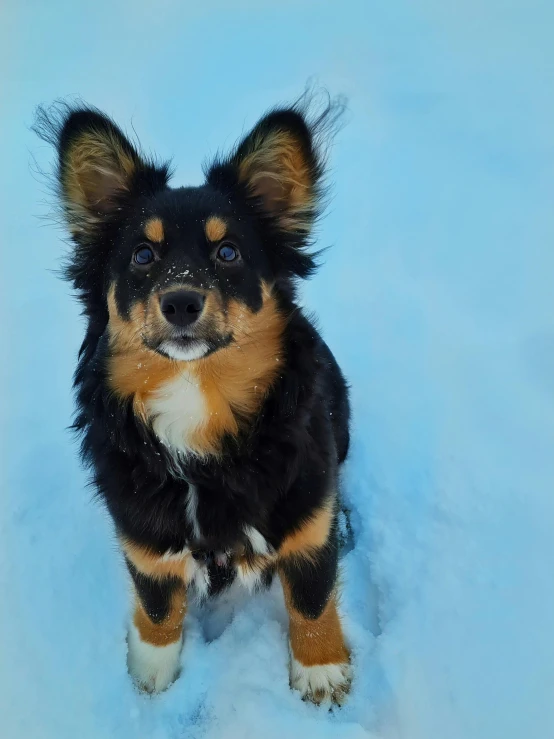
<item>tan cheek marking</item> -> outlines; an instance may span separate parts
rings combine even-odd
[[[135,607],[133,621],[140,635],[141,640],[155,646],[162,646],[179,641],[182,634],[183,622],[186,612],[186,592],[184,585],[172,593],[168,616],[159,623],[155,623],[150,619],[138,597],[135,594]]]
[[[163,242],[164,238],[164,230],[162,221],[159,217],[155,217],[148,220],[144,228],[144,232],[146,236],[150,241],[155,243],[159,243]]]
[[[332,501],[330,502],[313,514],[313,516],[296,531],[285,538],[279,550],[280,557],[299,556],[310,558],[317,556],[317,550],[324,546],[327,541],[332,523],[333,513]]]
[[[330,664],[343,664],[349,662],[349,651],[346,645],[338,612],[336,594],[332,595],[320,617],[316,619],[308,619],[299,612],[294,607],[290,588],[285,578],[281,576],[286,605],[289,617],[289,632],[291,648],[294,658],[306,667]]]
[[[192,445],[201,452],[217,454],[221,438],[224,434],[237,435],[242,424],[246,422],[256,413],[279,372],[282,355],[282,337],[286,320],[279,312],[270,291],[266,289],[264,305],[258,313],[253,313],[240,303],[231,302],[227,310],[228,327],[234,334],[234,344],[192,364],[198,378],[208,409],[209,421],[198,429],[193,436]]]
[[[116,348],[120,352],[138,347],[141,343],[140,338],[140,331],[141,327],[144,323],[145,306],[139,303],[133,306],[129,319],[124,319],[118,312],[115,296],[115,282],[110,287],[107,298],[109,319],[109,331],[112,348]]]
[[[206,220],[205,227],[205,231],[206,237],[209,241],[216,242],[224,238],[227,231],[227,226],[224,220],[218,216],[211,216]]]
[[[111,285],[108,295],[109,329],[111,353],[108,362],[108,381],[112,389],[122,398],[134,397],[134,409],[138,416],[145,417],[144,401],[148,394],[155,391],[162,383],[171,380],[179,371],[178,364],[146,348],[142,340],[143,330],[149,307],[139,303],[132,308],[129,320],[125,320],[118,314],[115,298],[115,285]],[[148,324],[154,324],[155,318],[148,317]]]

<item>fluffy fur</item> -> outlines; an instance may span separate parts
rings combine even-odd
[[[131,627],[129,665],[138,682],[152,690],[164,689],[177,672],[178,646],[164,646],[164,629],[175,629],[184,610],[176,610],[182,587],[205,598],[224,589],[235,577],[250,586],[268,582],[276,571],[284,584],[291,621],[303,645],[302,630],[319,629],[318,649],[293,656],[293,684],[309,697],[345,692],[345,666],[337,667],[333,654],[347,654],[338,617],[325,639],[326,609],[337,588],[337,549],[338,471],[349,450],[349,411],[347,387],[339,367],[315,327],[295,301],[295,281],[311,276],[317,266],[309,235],[322,206],[324,162],[323,138],[337,120],[338,106],[330,104],[320,116],[309,118],[303,103],[269,112],[229,155],[207,165],[205,184],[195,188],[169,188],[169,167],[146,159],[109,118],[93,108],[59,105],[39,112],[35,130],[57,148],[56,188],[74,245],[65,273],[82,300],[87,327],[75,376],[77,411],[74,427],[82,436],[82,457],[91,467],[94,483],[115,524],[134,584],[143,635]]]

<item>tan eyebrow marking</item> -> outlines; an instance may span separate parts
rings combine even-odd
[[[213,242],[220,241],[225,235],[227,230],[227,226],[223,219],[218,216],[211,216],[206,220],[205,227],[205,233],[208,240]]]
[[[147,238],[151,241],[157,243],[161,243],[164,239],[164,234],[163,223],[159,217],[153,217],[147,221],[144,228],[144,232]]]

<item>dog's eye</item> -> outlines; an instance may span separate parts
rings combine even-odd
[[[223,242],[220,246],[217,252],[217,258],[222,261],[226,262],[230,262],[234,261],[239,258],[239,253],[236,247],[232,243],[228,242]]]
[[[149,264],[154,261],[154,252],[150,247],[146,246],[141,246],[134,252],[133,259],[134,263],[140,266],[145,266]]]

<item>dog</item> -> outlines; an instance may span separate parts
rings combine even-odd
[[[269,111],[227,156],[219,156],[204,168],[205,182],[199,187],[169,187],[170,167],[145,156],[110,118],[92,106],[60,104],[38,110],[34,131],[56,148],[55,192],[73,243],[64,272],[82,303],[87,326],[75,374],[77,410],[74,427],[82,436],[81,456],[91,470],[94,486],[111,515],[133,587],[134,601],[128,632],[128,668],[138,687],[150,692],[164,691],[178,676],[188,598],[212,598],[237,579],[252,589],[269,585],[276,574],[281,580],[290,626],[290,683],[306,700],[343,703],[351,683],[351,660],[338,609],[338,556],[339,470],[348,453],[350,408],[347,383],[333,355],[297,302],[297,283],[316,272],[318,254],[313,252],[312,230],[324,201],[325,142],[337,116],[337,105],[330,101],[315,118],[302,101]]]

